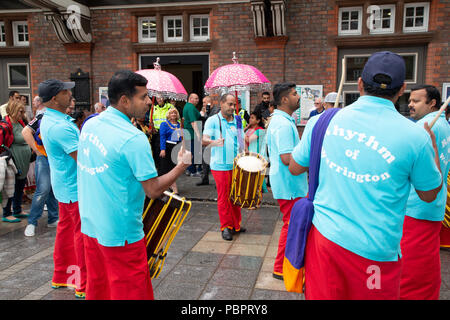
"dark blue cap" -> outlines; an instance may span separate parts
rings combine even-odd
[[[368,60],[364,67],[362,74],[362,80],[367,84],[377,88],[386,89],[390,89],[397,88],[403,85],[405,78],[406,68],[404,58],[399,55],[389,51],[375,52]],[[379,74],[382,74],[391,77],[391,83],[379,83],[374,81],[374,77]]]
[[[63,82],[59,80],[53,79],[49,79],[39,84],[38,89],[38,95],[42,98],[42,102],[44,103],[50,100],[55,96],[61,91],[73,88],[76,84],[73,82]]]

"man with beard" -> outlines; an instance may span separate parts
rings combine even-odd
[[[298,109],[300,98],[296,90],[296,85],[293,83],[282,83],[274,85],[273,94],[275,103],[278,107],[274,112],[267,130],[267,143],[271,167],[270,168],[270,181],[274,198],[278,201],[282,215],[283,224],[279,240],[278,250],[274,266],[273,277],[277,279],[283,279],[283,264],[291,209],[297,200],[306,196],[308,190],[306,173],[298,176],[292,175],[289,171],[288,166],[291,158],[291,154],[295,147],[300,141],[294,119],[292,117],[293,112]]]
[[[270,93],[268,92],[263,92],[262,95],[262,99],[261,103],[256,106],[254,111],[259,112],[262,116],[265,120],[266,119],[270,116],[269,107],[270,97]]]
[[[142,217],[145,195],[153,199],[158,198],[184,171],[190,163],[191,154],[181,149],[178,155],[178,164],[168,173],[158,177],[146,135],[135,127],[131,122],[132,118],[143,118],[150,102],[146,88],[147,80],[142,76],[127,70],[115,72],[108,85],[108,94],[111,104],[108,109],[86,123],[80,136],[78,159],[78,175],[81,224],[81,231],[84,236],[86,263],[88,274],[86,298],[90,300],[118,300],[131,299],[136,300],[153,299],[153,293],[148,266]]]

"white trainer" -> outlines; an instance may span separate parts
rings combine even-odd
[[[28,237],[32,237],[35,236],[35,229],[36,227],[34,225],[30,224],[28,224],[24,232],[24,235]]]
[[[48,227],[52,228],[56,228],[59,220],[56,221],[47,225]]]

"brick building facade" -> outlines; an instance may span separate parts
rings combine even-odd
[[[323,95],[337,90],[341,73],[340,60],[347,58],[346,81],[344,87],[344,97],[347,104],[357,98],[355,81],[366,59],[372,52],[389,49],[404,55],[409,69],[408,85],[427,83],[435,85],[442,91],[443,83],[450,83],[450,64],[449,31],[450,2],[443,0],[422,1],[312,0],[231,0],[217,1],[167,0],[151,1],[89,0],[65,1],[80,9],[82,35],[75,34],[67,22],[77,13],[59,5],[60,1],[42,0],[5,1],[0,4],[0,74],[2,81],[0,85],[0,99],[6,102],[8,91],[15,88],[22,93],[36,96],[38,83],[49,78],[67,79],[85,74],[84,93],[76,104],[81,107],[91,107],[98,99],[100,87],[105,87],[115,70],[148,68],[157,56],[161,58],[163,69],[176,74],[185,85],[187,90],[200,92],[210,73],[219,66],[230,63],[233,50],[237,53],[240,63],[251,64],[263,72],[272,84],[282,81],[291,81],[298,84],[323,86]],[[253,92],[251,106],[255,105],[260,98]],[[400,102],[405,107],[407,96]]]

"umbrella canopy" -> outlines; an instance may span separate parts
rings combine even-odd
[[[210,75],[204,87],[207,94],[218,93],[222,93],[236,91],[268,91],[272,87],[269,81],[263,74],[263,73],[256,68],[252,66],[238,63],[235,52],[233,52],[233,64],[229,64],[218,68]]]
[[[162,71],[159,62],[160,58],[158,57],[156,62],[154,64],[154,69],[145,69],[136,71],[136,73],[140,74],[148,80],[147,87],[150,96],[154,97],[159,95],[165,99],[171,99],[181,101],[187,101],[188,96],[186,90],[177,77],[170,73],[165,71]]]

